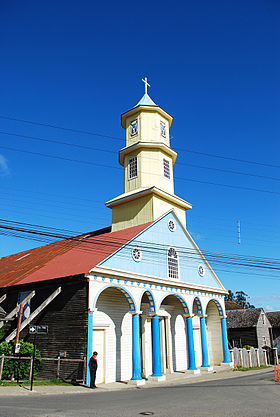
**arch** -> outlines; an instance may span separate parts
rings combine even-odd
[[[199,297],[196,296],[193,301],[193,305],[195,302],[197,309],[197,311],[199,316],[203,316],[203,311],[202,304],[199,298]]]
[[[151,313],[156,312],[156,306],[153,294],[148,290],[144,290],[142,294],[141,299],[140,305],[141,305],[142,299],[144,295],[145,293],[148,299],[150,311]]]
[[[136,304],[133,297],[132,296],[127,290],[120,285],[115,285],[117,284],[111,285],[110,284],[105,286],[97,293],[94,303],[94,308],[96,308],[96,304],[99,297],[101,293],[105,290],[109,288],[113,288],[121,292],[125,297],[128,303],[130,312],[135,312],[136,310]]]
[[[160,307],[164,299],[170,296],[173,296],[178,299],[181,304],[182,308],[183,308],[184,314],[189,315],[190,313],[190,311],[186,302],[181,296],[175,293],[172,293],[165,295],[161,300],[159,304],[159,308]]]
[[[216,300],[214,299],[212,299],[208,301],[206,308],[206,310],[208,306],[211,301],[216,305],[218,313],[219,316],[222,317],[224,316],[224,312],[222,307],[220,303]]]

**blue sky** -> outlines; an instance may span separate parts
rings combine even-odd
[[[103,203],[123,192],[123,172],[118,163],[118,150],[124,146],[124,132],[120,125],[120,114],[134,106],[145,92],[141,77],[147,76],[151,86],[149,93],[152,99],[174,117],[171,146],[179,153],[174,169],[176,194],[194,205],[187,217],[188,229],[202,250],[235,254],[239,256],[274,258],[279,262],[280,141],[279,134],[280,59],[279,54],[280,29],[279,25],[280,5],[278,1],[249,1],[200,0],[169,2],[106,2],[49,0],[48,2],[28,1],[0,2],[1,82],[0,116],[32,121],[96,133],[90,135],[8,120],[0,117],[0,195],[1,218],[16,221],[65,229],[80,233],[94,230],[111,224],[111,212]],[[280,271],[212,264],[226,288],[248,292],[252,303],[270,310],[279,309],[280,293]],[[39,242],[1,235],[0,240],[0,257],[37,246]],[[21,136],[83,145],[94,149],[83,149]],[[238,244],[237,220],[241,221],[241,244]]]

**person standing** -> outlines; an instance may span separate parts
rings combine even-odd
[[[94,351],[92,356],[89,361],[90,377],[90,388],[92,388],[92,389],[96,388],[95,382],[96,376],[97,366],[98,368],[97,359],[98,352]]]

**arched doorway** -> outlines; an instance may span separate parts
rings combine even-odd
[[[165,372],[182,371],[188,369],[188,358],[187,337],[186,322],[184,314],[189,314],[189,310],[184,299],[176,294],[172,294],[165,297],[162,301],[160,307],[160,312],[164,313],[162,326],[161,330],[165,337],[165,344],[162,342],[162,367]]]
[[[192,312],[194,316],[193,317],[193,328],[194,344],[196,367],[201,367],[202,363],[202,352],[201,339],[200,318],[203,314],[202,305],[200,299],[196,296],[193,301]]]
[[[103,289],[97,297],[95,304],[97,310],[94,314],[93,319],[93,329],[92,344],[93,350],[98,350],[98,362],[97,383],[106,382],[106,383],[125,380],[130,380],[132,373],[132,315],[129,313],[135,311],[135,303],[131,296],[124,288],[111,286]]]
[[[223,315],[223,311],[220,303],[216,300],[210,300],[207,305],[206,312],[207,318],[206,316],[207,333],[208,345],[209,359],[210,365],[220,365],[223,360],[223,349],[222,342],[221,323],[221,319]]]
[[[151,314],[156,313],[156,308],[154,298],[151,292],[147,290],[143,294],[141,300],[140,309],[142,313],[140,317],[140,327],[141,349],[141,361],[142,377],[147,378],[152,375],[153,371],[152,354],[152,331]]]

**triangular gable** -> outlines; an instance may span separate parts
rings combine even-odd
[[[173,210],[172,210],[153,223],[144,230],[118,251],[107,259],[101,262],[99,266],[112,269],[165,279],[169,279],[168,275],[167,260],[167,252],[169,247],[175,247],[179,256],[179,270],[180,281],[215,288],[224,289],[224,288],[216,275],[189,234],[183,226]],[[132,251],[135,247],[140,249],[142,253],[142,257],[140,261],[136,262],[132,256]],[[171,231],[168,226],[170,220],[174,220],[175,230]],[[204,273],[202,277],[199,273],[199,267],[201,264],[204,268]],[[178,280],[171,280],[172,283]]]

